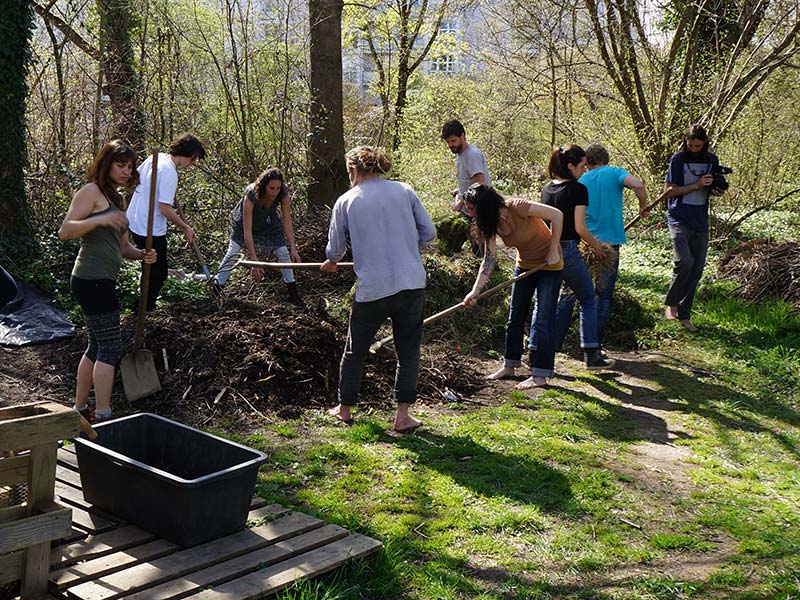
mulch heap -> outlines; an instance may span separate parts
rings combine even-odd
[[[347,324],[327,313],[322,302],[314,308],[299,308],[283,304],[259,302],[237,297],[226,297],[221,303],[202,301],[176,303],[148,315],[145,346],[152,352],[163,388],[162,392],[136,403],[135,409],[153,412],[194,425],[247,423],[268,412],[284,418],[296,418],[306,409],[335,406],[339,366],[347,331]],[[480,375],[464,356],[442,345],[424,347],[419,380],[419,400],[426,403],[443,403],[447,389],[456,394],[470,394],[481,386]],[[393,391],[396,362],[393,347],[389,344],[367,358],[359,401],[359,407],[394,408]],[[163,350],[167,355],[168,369],[164,371]]]
[[[800,242],[796,241],[772,242],[767,239],[758,239],[744,243],[733,250],[721,261],[719,270],[721,275],[740,284],[742,296],[754,302],[766,299],[781,299],[794,306],[800,308]]]

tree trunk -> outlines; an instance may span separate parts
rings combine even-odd
[[[5,0],[3,8],[3,16],[0,20],[0,47],[5,48],[0,54],[0,158],[0,235],[16,231],[30,233],[25,217],[26,197],[24,178],[24,167],[26,159],[25,112],[27,91],[26,76],[30,51],[29,42],[33,25],[33,13],[29,0]]]
[[[311,135],[308,150],[311,181],[308,190],[308,202],[313,206],[332,205],[336,198],[347,190],[349,186],[344,156],[341,26],[343,0],[309,0],[310,36]]]
[[[131,11],[129,0],[96,0],[100,17],[101,61],[105,83],[104,90],[110,99],[112,116],[111,131],[113,136],[123,139],[136,150],[142,150],[144,146],[144,118],[139,99],[139,92],[134,65],[134,54],[130,36],[131,22]]]

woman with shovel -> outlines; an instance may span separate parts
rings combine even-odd
[[[217,294],[225,284],[242,251],[245,250],[251,261],[259,261],[258,253],[269,254],[274,252],[279,262],[289,265],[293,262],[301,263],[301,257],[297,251],[291,214],[291,200],[281,170],[269,166],[257,179],[246,188],[243,196],[231,213],[231,237],[228,249],[213,280],[213,288]],[[294,276],[294,272],[291,268],[281,269],[290,302],[296,305],[303,305]],[[255,281],[261,281],[264,273],[262,268],[252,266],[251,273]]]
[[[138,183],[138,174],[135,168],[136,157],[132,149],[120,140],[116,139],[105,144],[88,170],[86,176],[88,183],[76,192],[59,231],[61,240],[80,238],[80,249],[73,268],[70,283],[71,289],[83,312],[88,336],[88,345],[78,365],[75,408],[89,421],[99,421],[111,418],[111,397],[116,365],[121,355],[120,310],[116,286],[122,259],[140,260],[153,265],[158,255],[155,250],[147,251],[136,248],[128,239],[128,222],[125,214],[126,202],[119,190],[123,188],[130,193]],[[96,410],[93,416],[88,406],[88,393],[93,384],[95,390]]]
[[[532,317],[530,338],[536,330],[538,347],[530,353],[531,376],[517,385],[518,390],[544,386],[553,374],[555,351],[554,322],[563,265],[559,243],[563,222],[563,214],[557,209],[540,203],[517,199],[505,199],[492,188],[479,184],[473,184],[464,195],[466,209],[475,221],[484,243],[484,257],[472,290],[462,301],[468,306],[474,305],[497,263],[496,236],[500,236],[506,246],[518,249],[514,277],[535,269],[531,275],[514,283],[512,287],[510,308],[505,337],[504,366],[487,377],[494,380],[514,376],[516,368],[521,366],[525,322],[535,296],[536,308]],[[543,222],[549,220],[551,229]]]

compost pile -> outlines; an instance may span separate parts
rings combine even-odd
[[[720,275],[740,283],[742,296],[754,302],[766,299],[781,299],[796,307],[800,307],[800,241],[771,242],[766,239],[756,239],[740,245],[723,259],[720,266]]]
[[[150,411],[196,425],[207,425],[224,419],[234,422],[245,422],[258,417],[260,413],[271,412],[283,418],[297,417],[304,409],[334,406],[336,402],[339,363],[347,333],[346,323],[328,314],[322,302],[310,309],[228,296],[220,303],[195,301],[172,304],[149,315],[146,333],[146,347],[153,353],[163,388],[163,392],[136,403],[136,409]],[[478,374],[467,358],[445,347],[425,348],[420,374],[419,387],[420,400],[429,403],[442,403],[446,389],[459,394],[469,394],[481,386]],[[389,345],[367,358],[359,405],[386,408],[394,407],[393,388],[396,362],[393,348]],[[168,369],[164,369],[163,356],[166,350]]]

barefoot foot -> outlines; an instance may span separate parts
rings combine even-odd
[[[352,418],[349,406],[345,406],[340,404],[328,410],[327,413],[331,416],[346,424],[352,424]]]
[[[537,376],[533,376],[519,383],[516,387],[516,389],[522,390],[535,388],[539,387],[543,387],[547,385],[547,378]]]
[[[423,423],[407,415],[403,417],[396,417],[395,422],[394,420],[393,430],[397,432],[409,432],[423,425]]]
[[[515,374],[515,367],[504,367],[491,374],[486,376],[486,379],[491,380],[497,380],[502,379],[508,377],[513,377]]]
[[[692,323],[689,319],[684,319],[680,321],[681,325],[686,329],[691,332],[695,332],[699,330],[699,328]]]
[[[678,317],[678,306],[667,306],[665,310],[665,316],[667,320],[676,320]]]

